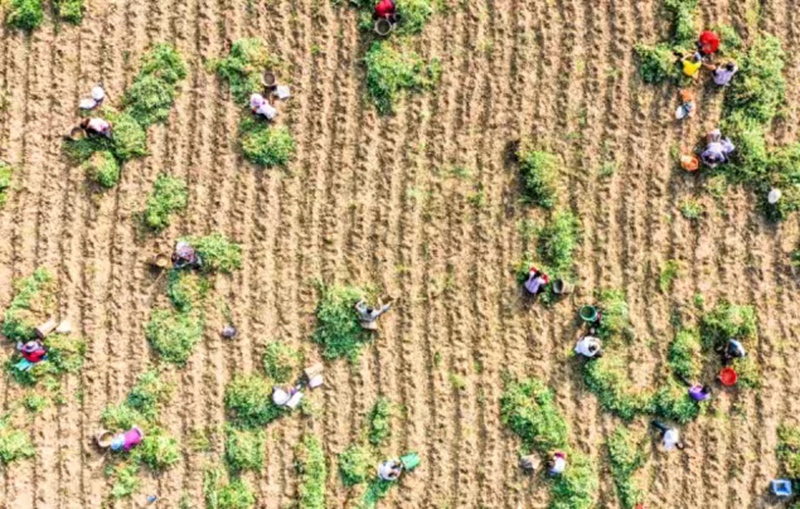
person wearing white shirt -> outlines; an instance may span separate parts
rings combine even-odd
[[[251,109],[254,114],[261,115],[270,121],[274,119],[277,114],[277,110],[269,104],[269,103],[261,94],[255,93],[251,95],[250,102]]]
[[[602,345],[600,339],[594,336],[586,335],[581,338],[577,343],[575,347],[575,352],[587,358],[600,357],[602,356],[601,345]]]

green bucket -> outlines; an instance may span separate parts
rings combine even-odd
[[[591,323],[597,320],[598,313],[597,309],[593,306],[589,305],[586,305],[580,308],[579,313],[580,317],[583,321]]]
[[[400,458],[402,465],[406,471],[411,471],[415,469],[420,463],[420,459],[417,453],[410,453]]]

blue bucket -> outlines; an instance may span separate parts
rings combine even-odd
[[[792,494],[792,484],[790,480],[784,479],[779,479],[771,481],[770,486],[771,490],[773,494],[779,497],[790,497]]]

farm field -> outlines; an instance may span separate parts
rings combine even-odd
[[[359,438],[375,402],[384,395],[396,406],[386,453],[418,452],[422,461],[377,507],[436,508],[547,508],[551,489],[518,468],[519,438],[500,422],[500,400],[507,374],[540,378],[554,391],[556,406],[569,426],[569,444],[596,463],[600,478],[596,507],[620,507],[603,443],[622,421],[601,408],[571,353],[577,338],[576,309],[596,291],[616,288],[626,294],[635,337],[628,349],[627,373],[637,387],[657,386],[667,368],[667,346],[676,334],[676,315],[692,321],[701,295],[706,310],[723,301],[752,305],[758,313],[758,337],[749,354],[762,373],[759,390],[718,390],[703,415],[681,428],[689,447],[666,454],[650,439],[640,477],[646,508],[778,507],[767,486],[779,474],[777,426],[798,423],[800,383],[794,346],[800,329],[798,273],[790,254],[798,248],[798,216],[776,224],[765,221],[748,190],[733,187],[715,198],[704,179],[677,168],[675,153],[691,149],[721,118],[723,96],[709,87],[697,86],[698,115],[681,125],[674,122],[676,86],[645,84],[638,74],[633,46],[664,39],[669,29],[659,0],[447,0],[411,44],[420,55],[441,60],[441,81],[431,90],[402,97],[393,115],[380,115],[366,95],[362,39],[355,10],[320,0],[89,0],[84,21],[75,26],[46,21],[29,35],[3,25],[0,43],[0,159],[14,166],[14,183],[0,214],[0,307],[6,309],[16,293],[11,283],[47,266],[59,282],[58,311],[87,342],[84,367],[63,379],[64,402],[36,413],[12,411],[27,391],[8,376],[0,377],[3,410],[31,439],[37,455],[0,468],[0,508],[64,509],[145,506],[145,495],[158,494],[157,508],[206,507],[204,469],[222,463],[225,450],[225,386],[240,372],[262,373],[264,347],[277,339],[303,352],[307,364],[323,358],[311,339],[320,292],[316,281],[376,288],[394,307],[380,320],[380,331],[355,362],[325,361],[325,386],[306,394],[310,407],[267,424],[263,470],[241,475],[252,486],[258,508],[290,508],[298,501],[297,444],[310,435],[319,437],[326,460],[325,507],[352,507],[354,498],[338,477],[337,456]],[[164,281],[145,263],[153,253],[170,251],[179,237],[221,232],[242,246],[242,270],[212,275],[203,336],[184,366],[165,368],[175,390],[159,421],[181,444],[178,463],[157,476],[142,468],[139,487],[131,498],[112,498],[107,459],[93,443],[104,407],[123,401],[138,377],[158,361],[144,333],[153,308],[164,302]],[[78,117],[77,102],[100,80],[114,103],[132,82],[148,47],[171,42],[184,57],[188,71],[166,122],[147,129],[148,156],[126,162],[117,186],[100,192],[62,152],[62,139]],[[551,307],[530,303],[514,279],[514,265],[535,247],[532,232],[549,214],[521,202],[517,166],[508,160],[509,144],[523,137],[540,140],[561,157],[562,208],[574,211],[583,231],[575,256],[578,292]],[[241,111],[208,63],[227,55],[231,41],[258,37],[282,64],[279,79],[291,86],[292,98],[279,104],[277,122],[293,134],[297,150],[287,168],[260,169],[242,158],[237,135]],[[778,36],[786,53],[784,114],[767,131],[771,144],[794,143],[800,130],[800,3],[791,1],[701,0],[697,13],[702,26],[731,25],[749,42],[759,31]],[[139,216],[157,177],[164,171],[188,181],[188,207],[159,234],[143,232]],[[679,267],[670,291],[659,288],[662,268],[673,259]],[[699,220],[687,220],[679,208],[690,199],[703,207]],[[239,330],[236,340],[219,337],[228,314]],[[627,427],[643,434],[650,419],[639,415]],[[0,359],[11,358],[14,344],[5,342]]]

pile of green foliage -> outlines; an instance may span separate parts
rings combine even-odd
[[[693,44],[697,36],[697,31],[695,17],[698,0],[664,0],[664,7],[673,17],[673,44],[677,46],[688,47]]]
[[[782,73],[785,66],[785,56],[778,38],[768,35],[758,35],[740,62],[740,70],[728,89],[725,97],[723,118],[721,124],[723,134],[730,137],[736,148],[730,163],[717,170],[730,184],[742,184],[758,194],[761,207],[767,218],[773,221],[783,220],[791,213],[800,209],[800,143],[774,148],[767,147],[766,130],[780,113],[786,94],[786,82]],[[769,204],[766,199],[769,190],[775,186],[783,192],[781,199],[775,204]]]
[[[170,309],[159,308],[152,311],[150,320],[145,329],[145,335],[151,346],[159,355],[163,361],[184,366],[196,346],[202,337],[204,324],[203,314],[194,311],[180,312]]]
[[[652,413],[663,419],[677,422],[681,424],[686,424],[692,421],[698,417],[704,407],[689,396],[686,387],[673,381],[668,380],[665,384],[660,387],[655,393],[652,402]]]
[[[361,289],[347,286],[330,286],[321,288],[321,296],[316,309],[316,327],[312,336],[313,341],[323,348],[322,355],[327,359],[335,359],[344,357],[352,361],[356,361],[361,346],[370,336],[365,333],[359,323],[357,314],[354,308],[355,304],[364,297],[365,293]]]
[[[396,3],[397,7],[397,11],[400,18],[398,25],[397,32],[402,35],[407,34],[411,35],[421,33],[427,23],[431,17],[436,11],[437,6],[435,0],[398,0]]]
[[[158,418],[159,406],[168,402],[172,394],[174,387],[170,384],[162,380],[157,370],[151,369],[138,376],[135,384],[131,389],[126,399],[125,404],[131,409],[137,412],[147,421],[154,421]]]
[[[11,166],[4,162],[0,161],[0,208],[6,203],[8,196],[8,192],[11,186],[13,169]]]
[[[549,209],[555,205],[557,196],[558,172],[561,162],[557,156],[548,152],[521,148],[517,154],[523,187],[523,195],[528,202]]]
[[[639,62],[639,72],[644,82],[651,84],[659,84],[668,80],[676,80],[680,78],[681,72],[676,63],[676,57],[673,53],[673,49],[667,44],[662,43],[655,46],[649,46],[642,44],[635,45],[635,52]]]
[[[261,119],[254,118],[250,116],[244,116],[239,126],[242,151],[245,158],[257,165],[268,168],[279,166],[286,166],[295,151],[295,141],[288,129],[284,126],[273,127]]]
[[[662,265],[659,277],[659,290],[665,294],[669,293],[672,289],[674,281],[678,278],[680,270],[680,263],[676,260],[668,260]]]
[[[566,509],[588,509],[594,506],[596,492],[599,486],[596,469],[589,459],[579,452],[569,449],[567,425],[556,407],[552,393],[539,379],[528,379],[523,381],[507,380],[500,401],[500,410],[501,422],[508,427],[522,439],[524,453],[535,451],[542,455],[549,455],[555,450],[565,451],[570,459],[570,467],[561,475],[554,478],[551,483],[551,508]]]
[[[234,270],[240,269],[242,264],[241,253],[241,246],[226,237],[220,233],[215,232],[204,237],[194,237],[182,239],[194,247],[197,253],[201,258],[203,271],[208,272],[217,272],[230,273]]]
[[[370,444],[377,447],[384,444],[391,434],[390,421],[392,414],[392,406],[390,401],[384,397],[380,397],[374,405],[369,415],[369,422],[368,437]]]
[[[567,425],[556,407],[552,392],[539,379],[529,379],[521,381],[512,380],[507,382],[500,400],[501,422],[522,438],[524,452],[541,451],[546,453],[553,450],[561,450],[567,447]]]
[[[431,63],[426,63],[409,45],[391,41],[375,41],[365,56],[367,88],[368,94],[375,104],[380,114],[389,114],[393,112],[396,104],[404,91],[417,92],[431,89],[438,83],[441,73],[440,61],[434,59]]]
[[[187,76],[187,70],[185,62],[174,46],[164,43],[159,43],[142,57],[140,72],[125,92],[122,103],[125,110],[131,116],[145,129],[153,124],[163,122],[167,119],[177,94],[177,85]]]
[[[536,249],[538,257],[545,265],[550,274],[556,277],[566,277],[571,276],[574,270],[574,263],[573,256],[580,240],[580,221],[569,209],[555,212],[547,223],[536,231],[537,243]]]
[[[271,422],[283,414],[286,410],[273,404],[271,396],[272,388],[267,380],[256,375],[238,374],[226,385],[224,399],[225,407],[232,424],[240,428],[259,428]]]
[[[625,427],[616,427],[606,441],[606,445],[612,477],[614,481],[620,503],[623,509],[634,509],[643,499],[643,492],[634,479],[635,472],[641,468],[645,461],[645,443],[646,437],[636,440]]]
[[[725,96],[725,107],[728,112],[741,111],[748,117],[762,123],[768,123],[776,116],[785,99],[786,83],[782,73],[785,65],[785,54],[782,49],[779,39],[773,36],[764,35],[757,37],[740,63],[740,68],[736,79],[732,81]]]
[[[145,431],[158,422],[160,409],[168,402],[174,387],[161,379],[158,371],[151,369],[141,374],[123,402],[119,404],[106,406],[101,415],[101,421],[108,430],[126,430],[137,423]]]
[[[699,379],[702,368],[701,361],[703,353],[702,350],[702,345],[699,333],[693,329],[682,329],[676,334],[675,338],[670,344],[668,354],[668,362],[671,369],[675,375],[687,381],[691,382]]]
[[[106,188],[111,188],[115,186],[119,180],[120,176],[120,165],[112,152],[105,150],[95,151],[84,163],[83,168],[89,179]]]
[[[161,472],[166,470],[175,464],[180,460],[180,449],[178,441],[173,437],[169,436],[162,428],[155,426],[151,426],[147,431],[140,445],[133,449],[130,454],[132,459],[146,465],[154,472]]]
[[[6,466],[18,460],[33,457],[35,454],[35,450],[29,438],[28,434],[13,428],[7,419],[0,419],[0,465]]]
[[[168,273],[167,291],[167,295],[172,303],[179,312],[184,313],[196,308],[201,305],[210,287],[210,283],[206,278],[194,271],[174,269]]]
[[[324,453],[319,438],[312,434],[306,434],[301,441],[295,448],[295,469],[300,477],[298,485],[298,497],[299,507],[306,509],[322,509],[326,508],[325,499],[325,483],[327,475]]]
[[[184,210],[188,204],[188,188],[185,180],[164,174],[158,176],[153,185],[153,190],[147,201],[146,207],[143,218],[146,226],[159,233],[170,224],[170,216],[174,213]]]
[[[3,319],[3,335],[9,340],[15,342],[25,342],[36,338],[34,328],[47,320],[56,310],[56,294],[58,289],[54,278],[51,272],[44,268],[37,268],[32,275],[15,282],[14,287],[16,293],[5,313]]]
[[[289,381],[293,374],[297,369],[301,360],[300,352],[284,343],[277,341],[267,344],[263,357],[263,365],[267,377],[277,383],[285,383]]]
[[[112,498],[127,498],[137,492],[141,485],[138,475],[139,471],[139,466],[137,462],[127,463],[123,462],[115,466],[109,466],[106,470],[106,476],[114,479],[114,483],[112,487],[111,494]]]
[[[777,430],[778,436],[778,441],[776,453],[780,466],[781,472],[790,478],[795,479],[800,478],[800,427],[784,425],[780,425]]]
[[[619,352],[606,350],[601,358],[592,360],[584,364],[584,382],[589,390],[596,395],[602,408],[624,420],[630,420],[640,414],[653,412],[653,392],[634,387],[628,375],[628,360]]]
[[[6,24],[11,27],[22,30],[31,31],[38,27],[44,21],[44,7],[43,0],[10,0],[6,12]]]
[[[218,468],[209,468],[204,471],[204,477],[203,488],[206,505],[206,509],[251,509],[255,506],[256,500],[251,487],[246,481],[237,478],[227,484],[222,484],[222,470]]]
[[[754,342],[757,337],[758,320],[755,308],[748,305],[734,305],[724,300],[715,306],[713,310],[704,314],[701,318],[700,331],[703,347],[710,350],[724,347],[731,338],[739,340],[747,349],[748,343]]]
[[[597,331],[599,337],[607,344],[614,341],[619,338],[632,339],[634,335],[633,328],[630,319],[630,313],[625,294],[621,290],[607,289],[600,292],[598,301],[602,314],[601,322]]]
[[[371,448],[367,446],[354,444],[338,455],[338,462],[340,475],[344,486],[351,487],[371,480],[374,476],[376,460],[375,456]]]
[[[53,0],[52,4],[53,4],[54,13],[61,19],[69,23],[76,24],[80,23],[83,17],[85,9],[84,0]]]
[[[271,58],[264,45],[260,39],[240,39],[232,44],[230,53],[226,58],[213,61],[210,65],[212,69],[223,81],[227,82],[235,101],[243,106],[249,102],[249,96],[253,93],[262,91],[262,72],[271,68],[276,65],[276,61]]]
[[[229,471],[233,473],[239,473],[245,471],[249,471],[260,472],[263,468],[264,464],[265,444],[265,437],[263,431],[259,430],[240,430],[231,426],[227,426],[225,430],[225,458]]]

